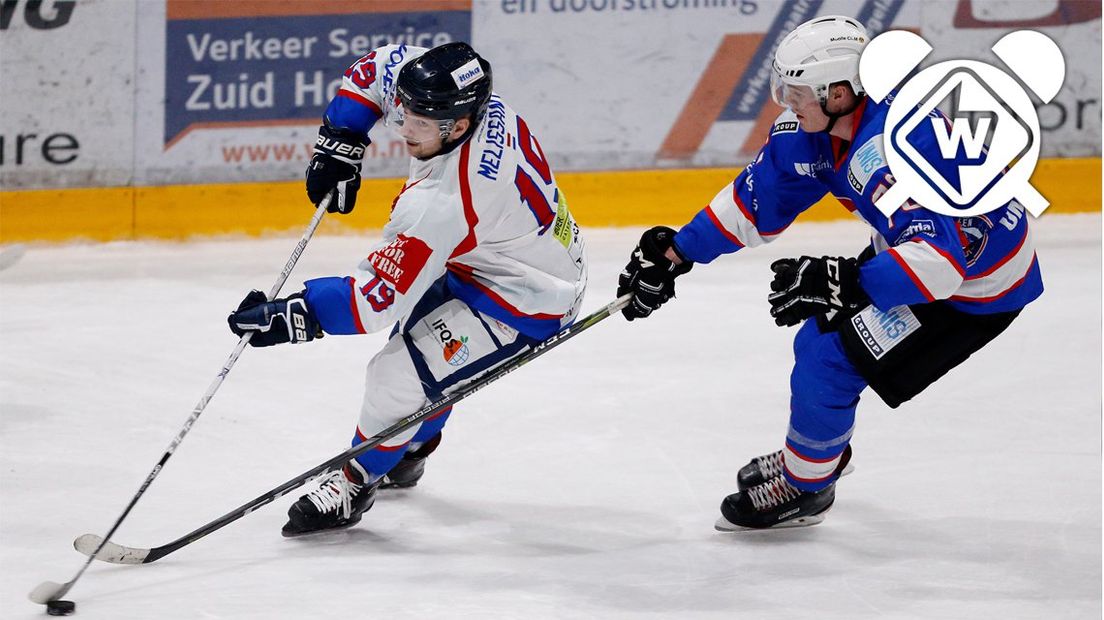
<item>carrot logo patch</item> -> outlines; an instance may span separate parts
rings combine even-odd
[[[456,337],[443,319],[437,319],[430,325],[436,334],[442,349],[443,358],[449,365],[459,367],[468,361],[470,357],[470,351],[467,345],[469,338],[465,336]]]
[[[451,340],[445,344],[443,351],[443,355],[446,362],[453,366],[459,366],[467,362],[470,356],[470,352],[467,346],[468,337],[461,337],[459,340],[455,339]]]

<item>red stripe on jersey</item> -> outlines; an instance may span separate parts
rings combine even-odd
[[[381,451],[388,452],[395,451],[401,449],[405,449],[409,442],[409,441],[392,446],[383,445],[379,445],[373,449]]]
[[[1027,239],[1028,228],[1025,225],[1023,235],[1016,247],[1000,260],[985,271],[969,277],[968,280],[976,280],[988,276],[1008,262],[1017,255],[1023,246]]]
[[[747,209],[745,205],[739,197],[736,188],[736,184],[734,181],[733,188],[733,200],[741,212],[758,231],[759,227],[754,213]],[[771,236],[780,234],[788,228],[788,224],[773,231],[759,231],[760,236]]]
[[[922,242],[934,250],[946,259],[961,277],[965,277],[965,270],[947,251],[931,243],[925,239],[917,239],[909,242]]]
[[[469,177],[469,161],[471,141],[469,139],[461,148],[459,167],[459,182],[464,214],[468,227],[468,234],[456,247],[449,257],[450,259],[468,253],[476,247],[477,243],[475,228],[478,223],[478,217],[473,207]]]
[[[949,299],[955,301],[977,303],[981,303],[993,301],[1001,298],[1010,293],[1022,284],[1030,274],[1037,262],[1037,255],[1033,254],[1032,261],[1024,275],[1004,290],[992,296],[984,297],[951,296]]]
[[[830,472],[826,475],[818,478],[803,478],[796,475],[787,467],[783,466],[786,473],[793,479],[803,483],[815,483],[822,482],[831,478],[835,471]]]
[[[854,202],[848,197],[837,196],[833,194],[833,195],[849,212],[853,213],[856,209]],[[893,220],[890,220],[891,225]]]
[[[338,97],[349,99],[367,107],[373,111],[378,117],[382,117],[383,114],[379,106],[370,100],[354,92],[342,89],[337,92]]]
[[[914,272],[908,265],[906,261],[896,252],[896,247],[887,251],[908,276],[916,288],[924,295],[925,299],[929,302],[935,301],[934,297]]]
[[[848,156],[854,146],[854,142],[855,136],[860,126],[867,99],[864,97],[853,113],[851,134],[849,139],[845,144],[842,139],[835,136],[831,136],[831,144],[834,160],[833,169],[838,172],[842,164],[848,160]]]
[[[431,421],[437,419],[446,414],[450,413],[452,410],[452,405],[443,409],[437,413],[422,421],[424,422],[422,423]]]
[[[855,111],[852,121],[852,128],[849,142],[853,145],[857,132],[860,126],[865,109],[867,99],[864,97]]]
[[[822,464],[830,462],[840,458],[840,454],[835,456],[822,459],[818,459],[807,456],[798,451],[788,440],[786,443],[786,448],[797,457],[802,460],[811,463]]]
[[[354,325],[360,334],[367,334],[360,319],[358,307],[356,301],[358,290],[356,283],[355,278],[349,277],[349,283],[351,287],[350,300],[350,309],[353,319]]]
[[[737,182],[734,181],[732,194],[733,200],[739,209],[752,225],[758,228],[758,226],[754,214],[747,209],[737,193]]]
[[[447,262],[446,267],[449,271],[453,271],[464,279],[470,277],[475,273],[473,268],[463,264],[452,262]]]
[[[428,173],[426,176],[411,183],[409,185],[405,183],[403,187],[394,199],[391,205],[391,210],[392,214],[396,207],[398,202],[402,196],[407,190],[412,188],[422,181],[429,177]]]
[[[718,230],[729,240],[734,243],[741,249],[746,246],[733,234],[726,229],[721,223],[715,213],[710,206],[706,206],[705,211],[707,215]]]
[[[563,314],[547,314],[543,313],[529,314],[521,311],[490,289],[478,281],[473,275],[474,269],[468,266],[453,262],[448,262],[447,269],[466,283],[472,285],[498,305],[517,317],[525,317],[542,320],[562,319]]]
[[[393,446],[380,445],[373,449],[387,452],[396,450],[405,447],[409,442],[409,441]],[[361,430],[358,425],[355,432],[357,438],[363,443],[369,439]]]

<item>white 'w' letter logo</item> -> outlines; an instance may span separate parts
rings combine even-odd
[[[942,118],[930,118],[939,146],[942,157],[949,160],[955,158],[960,144],[964,145],[966,156],[971,159],[976,159],[980,157],[984,143],[984,139],[988,133],[992,118],[987,116],[980,117],[976,126],[970,134],[969,119],[965,117],[955,118],[951,125],[949,135],[946,124]]]

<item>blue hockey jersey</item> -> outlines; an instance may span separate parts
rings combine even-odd
[[[682,255],[695,262],[707,263],[724,254],[767,243],[782,233],[798,216],[828,193],[873,228],[872,243],[878,254],[860,267],[860,283],[876,307],[884,311],[894,306],[945,300],[957,309],[976,315],[1017,310],[1038,297],[1044,288],[1025,209],[1015,201],[985,215],[958,219],[933,212],[910,201],[887,218],[873,204],[894,182],[883,148],[884,124],[891,97],[879,104],[868,98],[858,108],[850,142],[825,133],[805,133],[789,109],[778,118],[766,143],[752,162],[675,236],[674,242]],[[938,160],[938,144],[933,130],[914,143],[932,161]],[[957,174],[957,160],[939,170],[950,180]]]

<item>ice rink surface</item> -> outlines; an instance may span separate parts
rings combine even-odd
[[[356,528],[311,539],[286,540],[278,534],[293,494],[149,566],[93,565],[71,593],[81,618],[787,618],[1100,618],[1101,607],[1101,219],[1097,215],[1051,216],[1034,223],[1047,291],[996,341],[912,402],[892,411],[868,392],[859,407],[853,474],[839,483],[836,504],[822,525],[799,530],[722,534],[712,529],[722,497],[736,490],[736,470],[753,456],[780,448],[786,430],[792,330],[774,327],[765,301],[771,259],[786,255],[857,254],[867,237],[860,223],[796,225],[777,243],[699,267],[679,281],[679,297],[650,320],[630,324],[616,316],[458,406],[419,487],[386,493]],[[76,535],[106,532],[180,428],[236,343],[224,320],[250,286],[268,290],[295,243],[294,235],[273,239],[32,247],[0,280],[0,617],[43,617],[25,595],[42,580],[68,581],[85,559],[70,547]],[[346,448],[363,394],[363,366],[385,340],[372,335],[246,351],[198,423],[115,537],[121,545],[163,545]],[[640,231],[590,230],[588,235],[591,281],[585,312],[611,301],[616,276]],[[306,278],[342,273],[362,256],[373,239],[329,235],[312,241],[284,293]]]

